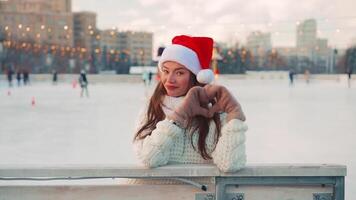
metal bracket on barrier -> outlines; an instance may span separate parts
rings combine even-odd
[[[187,179],[181,178],[171,178],[171,179],[180,181],[184,183],[189,184],[193,186],[197,187],[202,190],[205,191],[207,191],[208,188],[207,185],[201,184],[197,182]]]
[[[313,196],[313,200],[330,200],[334,199],[332,197],[332,193],[314,193]]]
[[[196,193],[195,198],[195,200],[215,200],[215,194],[213,193]],[[227,197],[226,200],[244,200],[244,193],[227,193],[226,196]],[[324,199],[319,199],[322,200]],[[329,200],[328,198],[327,200]]]

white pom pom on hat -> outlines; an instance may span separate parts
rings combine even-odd
[[[203,84],[208,84],[214,81],[214,73],[210,68],[210,64],[212,56],[213,46],[213,39],[208,37],[194,37],[183,35],[173,37],[172,44],[166,47],[163,52],[160,58],[158,65],[159,69],[162,71],[163,63],[167,61],[174,61],[180,63],[197,76],[197,81]]]
[[[210,69],[204,69],[200,71],[199,72],[197,75],[197,80],[199,83],[206,84],[212,83],[214,80],[214,74],[212,70]]]

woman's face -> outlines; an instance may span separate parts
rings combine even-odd
[[[177,97],[185,95],[189,89],[190,85],[191,76],[191,72],[182,65],[176,62],[172,61],[168,61],[163,63],[163,65],[161,75],[161,80],[167,92],[167,95],[170,96]]]

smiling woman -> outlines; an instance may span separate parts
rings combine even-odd
[[[221,171],[234,172],[244,167],[246,162],[245,147],[245,134],[247,127],[244,122],[245,118],[240,105],[225,87],[211,84],[213,78],[213,74],[209,67],[212,55],[213,39],[206,37],[192,37],[183,35],[173,38],[172,44],[165,49],[159,61],[160,80],[144,112],[140,115],[140,119],[134,139],[134,145],[138,159],[147,167],[156,167],[169,164],[178,163],[215,163]]]

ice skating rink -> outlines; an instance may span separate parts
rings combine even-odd
[[[102,165],[111,164],[132,164],[136,163],[131,146],[134,126],[137,114],[143,105],[147,94],[153,89],[145,87],[142,83],[106,83],[89,85],[90,98],[80,98],[80,87],[73,88],[70,83],[60,83],[55,86],[48,82],[38,82],[26,87],[14,87],[9,90],[5,82],[0,82],[0,152],[1,164],[21,165],[26,164],[98,164]],[[327,163],[348,165],[348,174],[346,178],[346,199],[356,199],[356,175],[356,82],[351,88],[347,88],[345,81],[313,80],[309,85],[298,79],[294,87],[289,86],[287,80],[242,80],[230,79],[222,77],[217,82],[228,87],[235,95],[243,107],[246,115],[249,128],[247,135],[247,155],[249,164],[264,163]]]

